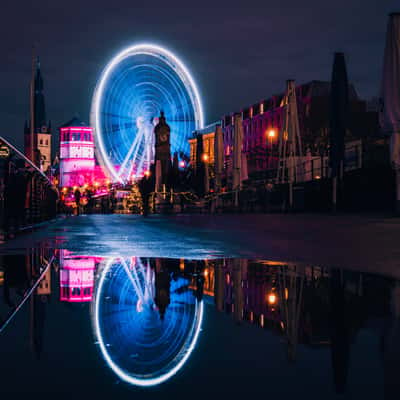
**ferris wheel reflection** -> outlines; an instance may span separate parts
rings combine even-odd
[[[99,271],[92,309],[93,328],[101,353],[109,368],[122,380],[136,386],[153,386],[165,382],[177,373],[185,364],[196,346],[201,328],[204,308],[202,298],[200,280],[197,288],[195,278],[179,270],[179,260],[171,260],[165,259],[149,260],[134,257],[130,258],[110,258]]]

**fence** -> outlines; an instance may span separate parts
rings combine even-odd
[[[18,232],[31,226],[55,218],[57,211],[58,192],[44,173],[4,138],[0,137],[0,241],[4,241],[8,238],[12,237]]]

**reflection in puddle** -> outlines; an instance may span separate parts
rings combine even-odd
[[[120,258],[107,260],[105,266],[100,270],[92,314],[95,332],[102,354],[108,365],[121,379],[135,385],[148,386],[160,384],[174,375],[186,362],[195,346],[200,331],[203,313],[203,304],[200,296],[195,295],[199,290],[190,288],[191,276],[185,274],[179,270],[179,260],[156,260],[152,262],[133,257],[129,259]]]
[[[355,345],[363,331],[372,332],[379,346],[375,350],[369,345],[363,355],[377,358],[384,377],[384,387],[397,387],[397,366],[400,359],[398,341],[400,330],[400,284],[394,279],[357,272],[308,266],[272,263],[260,260],[229,259],[209,260],[155,259],[131,257],[97,257],[74,254],[65,250],[54,251],[48,249],[31,251],[24,255],[2,256],[0,267],[0,292],[2,300],[0,307],[0,344],[8,330],[19,335],[23,321],[18,320],[18,313],[29,312],[29,340],[31,350],[37,359],[46,351],[43,339],[47,324],[51,324],[47,315],[48,308],[63,306],[74,312],[83,313],[83,320],[91,322],[95,345],[105,365],[120,379],[134,386],[151,386],[165,382],[178,373],[190,358],[197,360],[208,355],[202,353],[203,347],[211,337],[213,325],[202,334],[203,316],[217,311],[218,321],[225,321],[218,328],[227,331],[226,341],[237,336],[245,344],[253,339],[253,331],[238,330],[235,325],[254,325],[263,334],[270,331],[274,336],[265,334],[265,341],[281,348],[289,364],[307,358],[313,359],[315,352],[327,351],[330,371],[335,393],[347,393],[352,374],[351,361]],[[221,313],[229,315],[236,324],[228,325]],[[57,324],[67,324],[62,317],[53,314]],[[210,376],[217,372],[207,363]],[[85,352],[85,342],[75,344]],[[252,354],[255,360],[262,355]],[[317,362],[313,367],[320,368]]]

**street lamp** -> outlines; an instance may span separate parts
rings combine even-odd
[[[273,138],[275,137],[276,133],[274,129],[271,129],[268,133],[268,137],[272,139]]]
[[[267,299],[268,303],[272,306],[276,304],[277,302],[277,297],[275,293],[272,292],[267,295]]]
[[[275,129],[271,128],[267,133],[267,134],[269,141],[269,156],[270,160],[269,161],[269,165],[271,165],[272,157],[273,150],[272,152],[273,146],[273,141],[276,136],[276,132]]]

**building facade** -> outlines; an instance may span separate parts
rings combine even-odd
[[[269,171],[275,171],[278,165],[279,151],[279,138],[284,128],[285,121],[284,92],[244,108],[240,111],[223,116],[221,121],[223,133],[225,171],[231,171],[234,140],[234,123],[235,115],[240,114],[242,119],[243,139],[242,150],[246,157],[248,174],[249,178],[265,177]],[[304,161],[313,166],[315,170],[320,170],[314,174],[309,171],[307,180],[321,177],[328,168],[329,129],[330,121],[330,82],[313,81],[296,87],[297,106]],[[360,100],[353,86],[349,86],[349,103],[350,111],[348,129],[346,139],[349,155],[354,159],[354,153],[361,155],[361,141],[378,134],[378,113],[367,107],[367,102]],[[204,130],[197,132],[203,135],[204,152],[212,165],[214,158],[214,138],[217,123],[211,125]],[[190,141],[190,160],[192,165],[196,165],[196,152],[197,140],[195,136]],[[361,159],[357,159],[358,164]]]
[[[278,155],[279,136],[282,132],[285,121],[285,108],[283,104],[284,95],[283,93],[245,108],[240,111],[242,117],[243,133],[243,151],[246,155],[249,175],[277,167]],[[315,81],[296,86],[296,94],[303,155],[308,154],[312,157],[322,157],[328,155],[330,115],[330,82]],[[373,136],[378,133],[378,116],[376,112],[372,112],[367,109],[367,103],[359,98],[354,87],[349,85],[349,106],[350,110],[348,130],[346,140],[348,142]],[[234,114],[223,116],[223,127],[225,162],[229,164],[233,146]]]
[[[60,174],[59,183],[61,187],[70,187],[88,185],[93,185],[95,177],[95,160],[93,134],[92,128],[77,118],[74,118],[60,127],[60,155],[59,159],[60,165]]]
[[[213,123],[202,129],[195,132],[193,139],[189,139],[190,151],[190,164],[196,167],[197,159],[197,135],[202,135],[203,141],[203,161],[206,161],[213,165],[214,161],[214,142],[216,126],[220,123]]]

